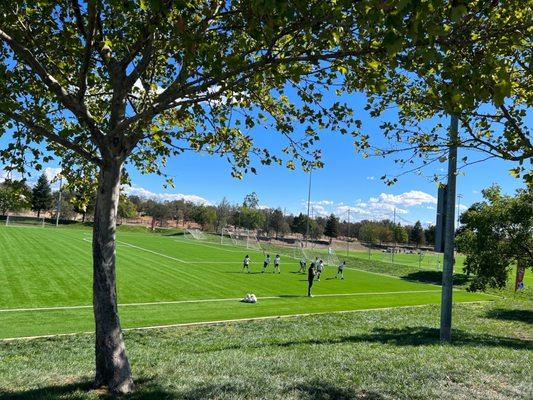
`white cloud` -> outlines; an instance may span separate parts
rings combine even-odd
[[[210,205],[213,203],[208,200],[200,196],[192,194],[170,193],[156,193],[144,188],[135,185],[129,186],[124,185],[122,188],[123,193],[130,195],[134,195],[143,198],[155,200],[164,202],[166,201],[183,200],[195,203],[196,204]]]
[[[469,208],[466,205],[462,204],[460,205],[456,205],[456,210],[458,207],[460,212],[465,211]]]
[[[378,204],[378,203],[401,206],[406,207],[410,207],[429,203],[430,204],[437,204],[437,198],[427,193],[421,191],[414,190],[398,195],[394,195],[390,194],[382,193],[376,198],[370,198],[370,203]]]
[[[366,179],[369,180],[375,180],[375,177],[373,176],[367,176]]]
[[[62,169],[60,168],[47,167],[46,169],[45,167],[44,173],[46,176],[49,182],[50,182],[55,178],[61,173]]]
[[[353,204],[347,204],[342,202],[338,203],[328,200],[322,200],[310,202],[313,208],[313,215],[326,216],[333,213],[342,219],[347,219],[349,212],[351,221],[367,219],[373,220],[390,219],[394,219],[394,212],[398,220],[408,223],[412,223],[401,216],[423,209],[435,210],[435,206],[437,202],[437,198],[427,193],[417,190],[413,190],[396,195],[384,193],[366,200],[358,199]],[[302,208],[307,208],[307,202],[302,201]],[[414,217],[408,218],[413,219]]]

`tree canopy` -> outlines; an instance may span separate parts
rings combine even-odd
[[[38,217],[40,216],[41,211],[45,211],[51,209],[53,199],[50,184],[45,174],[42,174],[38,179],[36,185],[32,188],[31,205],[32,210],[37,211]]]
[[[465,272],[473,276],[473,280],[470,286],[470,290],[484,290],[488,287],[497,288],[502,288],[506,285],[509,273],[515,265],[533,270],[533,190],[518,190],[514,196],[503,195],[499,186],[493,186],[483,191],[484,201],[473,204],[470,208],[461,215],[460,220],[462,225],[456,237],[457,250],[467,255],[464,265]]]

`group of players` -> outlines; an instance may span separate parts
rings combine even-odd
[[[311,289],[315,280],[320,282],[320,277],[325,269],[323,260],[316,257],[314,261],[313,260],[307,270],[308,280],[308,296],[312,297]],[[280,267],[281,258],[279,254],[275,255],[273,273],[281,274]],[[243,261],[241,272],[245,270],[250,274],[250,263],[251,261],[249,255],[246,255]],[[342,263],[338,265],[337,271],[335,278],[345,279],[343,273],[346,263],[344,260]],[[267,254],[263,263],[263,267],[260,273],[265,273],[271,262],[269,253]],[[307,260],[303,257],[300,261],[300,266],[299,273],[305,273],[307,266]]]

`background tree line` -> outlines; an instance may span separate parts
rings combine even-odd
[[[308,222],[307,215],[300,213],[296,215],[284,213],[281,209],[259,207],[259,200],[256,193],[248,194],[241,204],[231,204],[225,197],[218,205],[200,204],[184,200],[160,201],[122,194],[118,206],[118,216],[120,220],[134,219],[140,216],[151,216],[151,227],[166,226],[169,221],[175,221],[178,225],[197,224],[205,231],[219,233],[225,228],[230,227],[259,231],[265,235],[280,238],[294,234],[305,236],[309,225],[309,238],[315,240],[325,237],[331,239],[339,237],[353,239],[374,244],[390,243],[422,245],[434,243],[434,226],[424,228],[418,220],[413,226],[396,224],[389,220],[373,221],[367,220],[352,222],[340,219],[333,214],[327,217],[321,216],[310,217]],[[32,187],[25,183],[8,180],[0,184],[0,214],[4,216],[10,212],[15,213],[25,210],[33,210],[39,217],[43,213],[49,213],[50,218],[55,218],[59,199],[59,191],[53,191],[47,177],[43,173]],[[86,193],[79,193],[74,190],[63,189],[61,195],[60,216],[62,220],[72,220],[80,218],[84,223],[87,215],[92,216],[95,204],[95,193],[89,194],[89,201],[85,202]]]

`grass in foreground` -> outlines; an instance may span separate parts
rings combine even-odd
[[[533,366],[533,308],[531,302],[501,302],[455,305],[453,345],[441,345],[438,340],[438,306],[432,306],[343,314],[335,314],[202,327],[126,333],[126,341],[138,387],[137,393],[122,398],[129,399],[324,399],[530,399],[533,391],[530,373]],[[0,342],[0,400],[57,399],[83,400],[100,398],[104,393],[91,390],[90,385],[93,373],[93,339],[92,334],[46,340]]]

